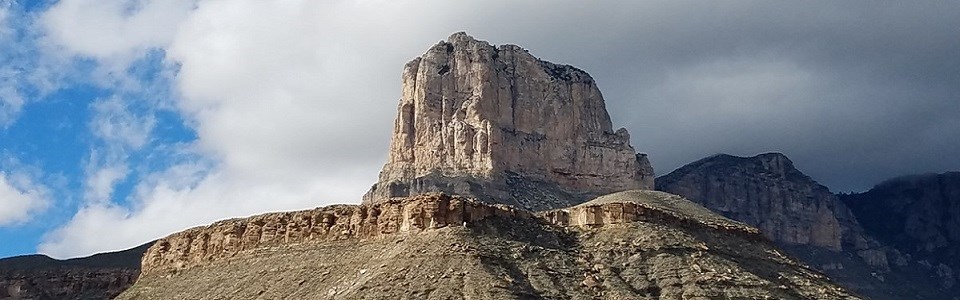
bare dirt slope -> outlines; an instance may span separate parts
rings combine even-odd
[[[440,226],[363,238],[325,239],[244,249],[190,266],[189,260],[167,260],[181,267],[152,266],[135,285],[122,294],[118,299],[681,299],[851,299],[855,298],[820,275],[784,256],[758,234],[728,232],[721,227],[706,226],[697,221],[662,217],[648,201],[665,193],[646,191],[622,195],[611,200],[584,204],[597,206],[603,225],[559,226],[540,217],[526,214],[495,214]],[[401,201],[403,219],[431,216],[413,224],[430,224],[445,209],[429,209],[462,200],[445,196],[431,196]],[[188,252],[160,241],[147,254],[159,257],[175,252],[182,257],[191,257]],[[638,221],[618,222],[627,214],[624,203],[640,203],[632,213]],[[700,215],[707,211],[698,207],[692,214],[674,211],[671,216]],[[670,205],[674,209],[684,209],[688,205]],[[208,228],[195,229],[196,236]],[[156,252],[165,246],[167,253]]]

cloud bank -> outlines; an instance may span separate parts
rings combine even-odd
[[[36,215],[49,207],[50,201],[46,188],[33,182],[24,174],[0,172],[0,227],[14,225],[28,221]]]
[[[816,179],[838,190],[861,190],[885,178],[902,174],[960,169],[960,158],[948,155],[960,146],[960,91],[960,39],[955,38],[960,16],[954,4],[807,1],[786,4],[757,1],[652,1],[621,3],[482,1],[112,1],[63,0],[52,7],[42,17],[48,40],[70,54],[96,60],[107,70],[124,70],[148,52],[162,51],[160,66],[172,84],[172,107],[196,133],[196,140],[164,146],[173,159],[165,167],[144,170],[127,199],[88,202],[68,223],[49,235],[39,250],[61,258],[124,248],[189,227],[229,217],[358,201],[384,162],[397,97],[401,66],[453,32],[462,30],[496,44],[520,44],[541,58],[580,67],[596,77],[615,123],[630,130],[635,148],[650,154],[659,175],[688,162],[718,152],[745,155],[781,150]],[[111,164],[97,164],[87,175],[94,198],[104,198],[123,169],[110,169]],[[102,132],[122,132],[124,127],[92,126]]]

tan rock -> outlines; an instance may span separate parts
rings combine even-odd
[[[190,268],[247,251],[272,247],[310,242],[373,238],[383,235],[427,230],[453,226],[461,226],[490,217],[509,217],[532,218],[531,213],[501,205],[488,205],[472,199],[435,194],[429,194],[403,199],[395,199],[367,205],[336,205],[303,211],[271,213],[240,219],[223,220],[207,226],[189,229],[158,240],[144,255],[142,262],[142,274],[147,275],[159,272],[167,272]]]
[[[424,195],[355,206],[340,205],[306,211],[277,213],[224,221],[178,233],[157,242],[143,260],[143,276],[117,299],[313,299],[320,298],[355,299],[524,299],[535,298],[562,299],[731,299],[858,299],[814,271],[781,254],[753,228],[715,214],[678,196],[654,191],[633,190],[606,195],[574,207],[535,214],[455,196]],[[572,216],[573,224],[559,224],[542,216]],[[578,223],[581,215],[592,216],[589,223]]]
[[[628,132],[623,128],[614,130],[602,96],[591,76],[575,67],[542,61],[518,46],[508,45],[496,47],[462,33],[456,33],[428,50],[424,55],[406,64],[402,77],[403,86],[388,159],[378,182],[363,199],[369,202],[433,191],[476,196],[484,200],[536,209],[565,207],[601,194],[625,190],[653,188],[653,171],[645,155],[637,155],[631,145]],[[553,196],[548,198],[518,195],[518,190],[529,189],[532,182],[534,189]]]
[[[585,203],[572,207],[542,212],[536,214],[550,224],[562,226],[595,227],[612,224],[620,224],[638,222],[656,223],[688,228],[721,230],[727,234],[735,234],[754,239],[760,239],[761,235],[757,229],[742,223],[722,217],[694,203],[679,196],[657,191],[641,190],[631,190],[605,195]]]

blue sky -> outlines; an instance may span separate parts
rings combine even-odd
[[[887,178],[906,174],[960,170],[960,104],[960,8],[951,2],[899,3],[808,1],[782,4],[759,1],[646,1],[611,3],[572,1],[442,1],[86,0],[30,1],[0,0],[0,257],[40,252],[60,259],[129,248],[174,232],[226,218],[339,203],[356,203],[375,180],[385,158],[400,88],[401,66],[453,32],[462,31],[495,44],[517,43],[543,59],[576,66],[592,74],[603,92],[615,126],[629,129],[635,149],[649,154],[657,173],[662,175],[686,163],[717,153],[748,155],[777,150],[790,156],[799,168],[835,191],[862,191]]]
[[[53,57],[42,44],[46,42],[37,30],[38,15],[43,13],[53,3],[36,2],[4,2],[6,29],[0,59],[4,64],[4,88],[0,136],[0,169],[11,191],[34,191],[19,201],[34,202],[33,207],[25,209],[26,214],[5,215],[6,219],[0,218],[0,233],[0,257],[34,253],[46,234],[69,222],[75,213],[90,202],[103,201],[122,206],[127,205],[134,187],[146,173],[165,168],[178,159],[169,147],[194,141],[197,136],[170,104],[170,84],[162,64],[164,52],[152,48],[120,71],[122,79],[93,79],[87,74],[99,72],[99,62],[83,56]],[[123,174],[109,181],[109,191],[99,196],[89,180],[91,173],[122,165]],[[119,87],[117,80],[131,80],[153,86],[130,89]]]

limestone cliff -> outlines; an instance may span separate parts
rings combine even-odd
[[[892,268],[897,272],[910,272],[917,280],[913,281],[928,299],[957,299],[960,295],[960,221],[960,172],[949,172],[941,174],[930,174],[900,177],[886,181],[863,193],[841,195],[841,199],[850,207],[867,232],[892,248],[891,254]]]
[[[675,195],[651,191],[628,191],[603,197],[575,207],[530,214],[500,205],[493,205],[463,197],[432,194],[356,206],[337,206],[297,212],[277,213],[225,221],[175,234],[156,242],[143,259],[144,271],[138,282],[117,299],[558,299],[858,299],[819,274],[781,254],[752,227],[724,218]]]
[[[443,192],[474,196],[486,201],[509,204],[536,210],[568,206],[601,194],[624,190],[653,188],[653,171],[644,154],[635,154],[626,130],[622,128],[614,130],[601,94],[590,74],[571,66],[554,64],[537,58],[518,46],[506,45],[496,47],[462,33],[456,33],[432,47],[423,55],[406,64],[402,74],[402,91],[387,162],[381,171],[379,181],[364,197],[364,201],[372,202],[426,192]]]
[[[683,196],[725,216],[757,227],[771,240],[790,245],[811,245],[839,252],[845,247],[853,249],[865,249],[868,245],[862,233],[862,229],[845,205],[827,188],[819,184],[795,168],[787,157],[778,153],[769,153],[746,158],[720,154],[687,165],[657,179],[657,189]]]
[[[171,272],[196,266],[236,255],[241,252],[278,246],[311,242],[374,238],[381,236],[453,226],[461,226],[493,216],[530,216],[528,212],[501,205],[485,205],[473,199],[443,195],[419,195],[404,200],[394,199],[367,205],[335,205],[306,211],[269,213],[248,218],[219,221],[211,225],[186,230],[161,239],[143,255],[142,274],[147,275],[163,272]]]
[[[795,168],[787,157],[777,152],[748,157],[715,155],[687,165],[657,179],[657,189],[683,196],[727,217],[758,227],[765,236],[777,242],[783,249],[851,289],[875,299],[954,299],[956,289],[952,266],[942,259],[956,255],[941,256],[937,259],[916,253],[917,245],[941,245],[934,252],[949,248],[950,224],[958,219],[948,217],[955,208],[950,206],[951,189],[949,181],[939,179],[891,181],[863,194],[841,195],[845,201]],[[912,234],[930,239],[910,240],[907,227],[913,228]]]

